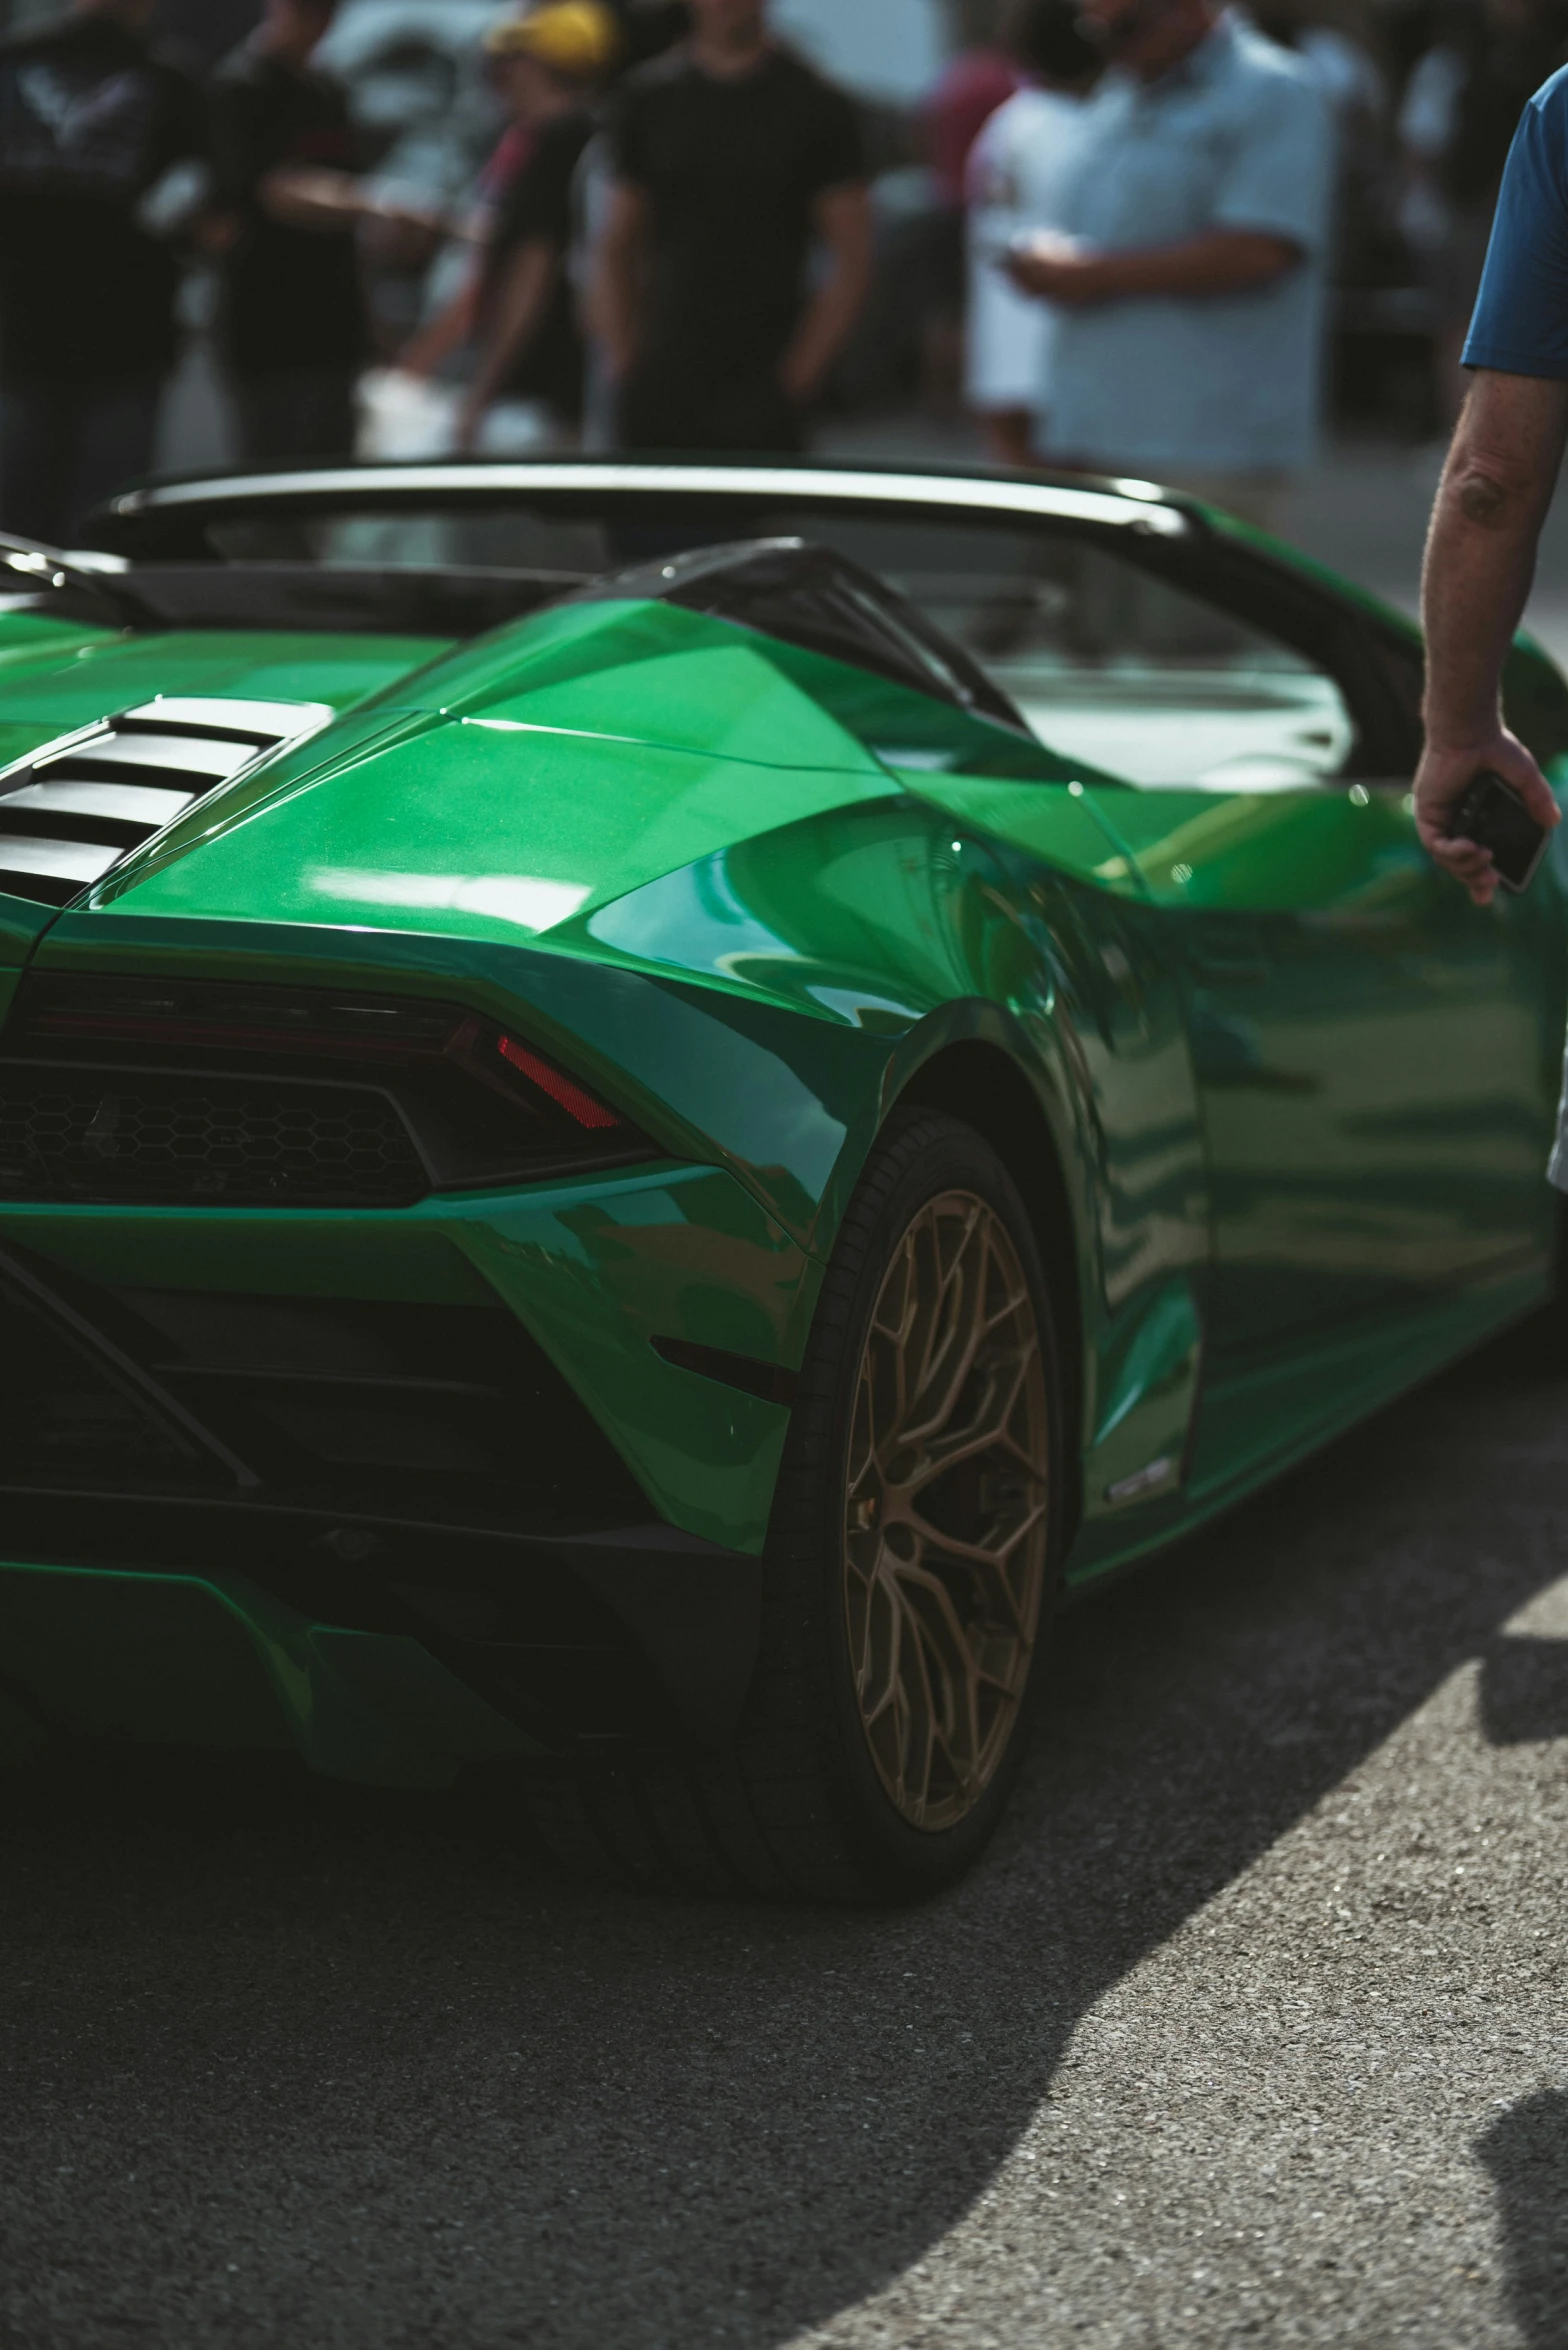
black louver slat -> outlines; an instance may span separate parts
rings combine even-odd
[[[269,754],[312,732],[334,714],[325,705],[198,697],[162,697],[48,745],[0,778],[0,891],[46,904],[67,904],[205,795]]]

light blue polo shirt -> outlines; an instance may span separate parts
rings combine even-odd
[[[1114,250],[1170,244],[1219,227],[1260,231],[1291,239],[1304,257],[1288,274],[1261,290],[1202,297],[1135,299],[1060,311],[1048,413],[1041,421],[1040,454],[1126,473],[1275,473],[1301,470],[1314,454],[1320,395],[1324,278],[1334,175],[1334,129],[1328,100],[1309,69],[1289,53],[1227,15],[1184,62],[1151,85],[1114,71],[1095,90],[1061,202],[1061,228],[1093,246]]]

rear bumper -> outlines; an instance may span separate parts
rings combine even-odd
[[[789,1411],[779,1404],[666,1360],[655,1342],[673,1339],[788,1370],[800,1361],[820,1271],[729,1174],[711,1167],[665,1165],[500,1194],[429,1200],[403,1211],[240,1211],[21,1206],[0,1207],[0,1314],[77,1320],[92,1351],[129,1357],[162,1393],[155,1403],[177,1452],[186,1442],[166,1409],[197,1423],[193,1441],[224,1482],[324,1495],[350,1520],[399,1489],[398,1510],[429,1521],[557,1530],[662,1520],[730,1550],[761,1551]],[[4,1457],[15,1405],[27,1406],[27,1340],[7,1337],[12,1379],[0,1361],[0,1525],[7,1487],[34,1482],[32,1457]],[[121,1482],[84,1458],[80,1480],[98,1490]]]
[[[446,1786],[463,1763],[507,1755],[562,1754],[628,1739],[693,1748],[720,1743],[735,1726],[756,1658],[762,1562],[648,1527],[608,1540],[523,1541],[449,1560],[438,1584],[405,1584],[340,1564],[272,1572],[268,1584],[231,1563],[250,1548],[280,1558],[277,1530],[225,1526],[208,1512],[163,1531],[163,1548],[192,1562],[173,1569],[126,1559],[159,1531],[123,1505],[106,1501],[91,1512],[48,1513],[73,1562],[36,1556],[0,1562],[0,1682],[17,1730],[202,1746],[294,1746],[312,1769],[365,1783]],[[119,1560],[81,1561],[98,1546],[121,1551]],[[200,1549],[224,1566],[196,1566]]]
[[[0,1550],[0,1682],[57,1727],[186,1740],[246,1722],[245,1744],[291,1739],[317,1768],[428,1784],[473,1756],[635,1737],[711,1744],[734,1726],[755,1657],[766,1519],[789,1410],[660,1353],[674,1339],[700,1361],[798,1362],[815,1270],[731,1177],[710,1167],[667,1167],[380,1214],[9,1208],[0,1215]]]

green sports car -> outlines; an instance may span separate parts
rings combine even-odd
[[[98,516],[90,550],[0,549],[0,1493],[0,1729],[14,1747],[53,1734],[295,1748],[321,1772],[418,1787],[491,1765],[558,1845],[642,1879],[852,1897],[920,1893],[970,1862],[1007,1801],[1056,1603],[1184,1533],[1549,1295],[1556,1205],[1542,1178],[1558,1089],[1568,951],[1563,864],[1483,913],[1424,859],[1410,821],[1421,647],[1408,623],[1237,524],[1144,485],[871,470],[570,462],[235,474],[132,491]],[[1523,641],[1508,676],[1512,722],[1568,780],[1568,687]]]

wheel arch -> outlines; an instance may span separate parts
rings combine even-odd
[[[1030,1220],[1050,1286],[1060,1360],[1067,1480],[1065,1527],[1069,1544],[1081,1516],[1085,1385],[1085,1261],[1080,1226],[1059,1145],[1036,1088],[1018,1061],[1001,1045],[979,1037],[945,1044],[915,1069],[887,1106],[938,1109],[970,1126],[996,1151],[1017,1186]]]

